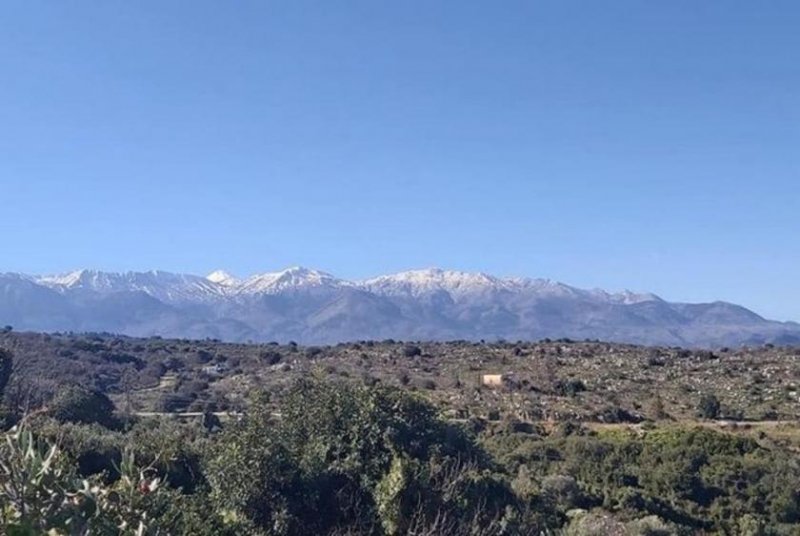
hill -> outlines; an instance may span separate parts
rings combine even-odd
[[[696,419],[704,398],[713,397],[720,403],[715,417],[736,421],[797,420],[800,416],[800,348],[766,346],[736,349],[696,350],[595,342],[551,341],[508,343],[475,343],[467,341],[416,343],[366,341],[330,346],[305,347],[294,344],[247,344],[155,338],[141,339],[104,334],[71,335],[6,332],[0,335],[0,346],[15,354],[15,379],[6,394],[17,399],[10,405],[37,407],[68,385],[77,385],[107,393],[122,411],[133,412],[243,411],[251,394],[266,389],[277,404],[284,389],[297,380],[314,376],[398,387],[420,393],[453,418],[506,419],[532,421],[636,422],[648,418]],[[503,375],[499,388],[482,386],[483,375]]]

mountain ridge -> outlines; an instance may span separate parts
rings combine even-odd
[[[800,323],[769,321],[747,308],[726,302],[698,303],[670,302],[652,293],[577,288],[554,280],[527,277],[503,278],[484,273],[428,268],[350,281],[319,270],[298,266],[239,278],[219,269],[205,276],[152,270],[145,272],[108,272],[84,269],[63,274],[40,276],[12,273],[0,274],[0,323],[24,329],[48,331],[108,331],[140,336],[209,337],[235,341],[295,340],[306,343],[328,343],[367,339],[494,339],[585,338],[645,344],[703,346],[775,343],[800,344]]]

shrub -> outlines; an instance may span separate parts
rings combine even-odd
[[[357,387],[332,382],[302,381],[293,388],[281,405],[282,420],[272,423],[266,406],[259,404],[241,422],[229,428],[215,446],[207,469],[215,504],[277,535],[327,534],[337,527],[382,527],[385,534],[406,534],[413,523],[417,527],[437,526],[436,517],[445,514],[454,523],[480,522],[488,526],[516,504],[506,482],[492,478],[486,456],[464,433],[435,417],[434,407],[394,389]]]
[[[574,477],[563,475],[550,475],[545,477],[541,484],[542,495],[559,507],[558,508],[564,511],[571,509],[579,505],[581,494],[580,488]]]
[[[312,346],[305,349],[305,356],[310,359],[313,359],[321,356],[323,352],[322,348]]]
[[[261,351],[260,358],[269,365],[274,365],[280,363],[283,357],[281,353],[277,351],[273,350]]]
[[[568,380],[559,380],[554,387],[554,391],[561,396],[574,396],[578,393],[586,390],[585,384],[581,380],[573,379]]]
[[[0,439],[0,496],[4,505],[0,512],[0,533],[18,536],[31,536],[40,534],[73,535],[105,534],[146,536],[162,534],[230,535],[253,532],[235,523],[224,524],[204,503],[201,495],[190,497],[183,496],[168,488],[152,468],[139,466],[131,450],[124,453],[119,464],[120,477],[111,482],[105,482],[98,478],[80,479],[75,473],[62,451],[53,445],[37,440],[32,432],[25,428],[4,434]]]
[[[408,358],[413,357],[419,356],[423,353],[420,347],[413,345],[407,345],[402,349],[403,356]]]
[[[628,523],[626,527],[626,533],[631,536],[674,536],[677,534],[676,529],[666,523],[657,516],[651,515]]]
[[[75,386],[64,388],[55,398],[49,406],[49,414],[58,421],[89,424],[96,423],[109,428],[116,426],[117,422],[114,417],[114,405],[105,394]]]
[[[698,406],[698,413],[700,417],[707,419],[716,419],[719,415],[721,406],[717,397],[712,394],[706,394],[701,397]]]

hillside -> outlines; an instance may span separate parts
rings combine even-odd
[[[399,387],[421,393],[454,419],[482,418],[536,421],[636,422],[649,418],[695,419],[703,397],[714,396],[721,403],[717,418],[741,421],[800,420],[800,348],[766,346],[747,348],[692,351],[673,347],[651,347],[595,342],[543,341],[536,343],[410,343],[366,341],[322,347],[304,347],[293,344],[245,344],[153,338],[141,339],[109,335],[54,335],[7,332],[0,336],[0,347],[13,351],[17,378],[8,393],[18,397],[32,396],[41,404],[66,385],[79,385],[105,392],[126,412],[240,411],[246,407],[251,393],[266,389],[277,403],[284,389],[298,379],[315,376]],[[481,386],[482,375],[503,374],[502,389]]]

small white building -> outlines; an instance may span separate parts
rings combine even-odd
[[[499,388],[503,387],[505,378],[504,374],[484,374],[481,378],[481,385],[485,387],[495,388]]]
[[[208,375],[213,376],[219,376],[225,373],[229,368],[227,364],[223,363],[214,363],[216,364],[207,365],[202,367],[202,372]]]

